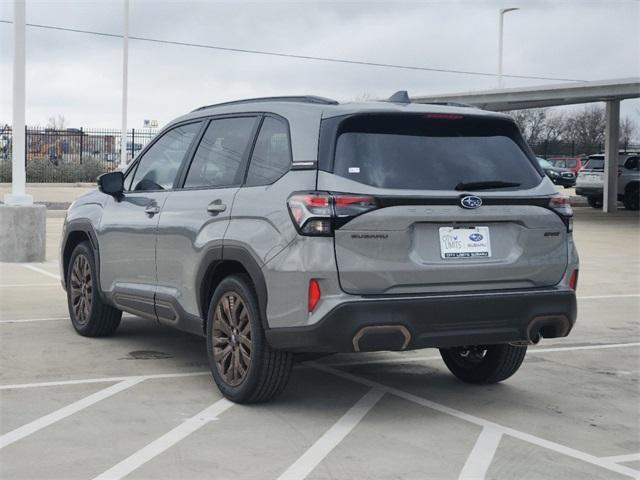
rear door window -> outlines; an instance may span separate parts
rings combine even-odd
[[[430,114],[407,115],[379,114],[355,116],[345,119],[338,128],[333,167],[333,173],[348,179],[376,187],[394,189],[441,190],[455,190],[459,184],[471,184],[477,182],[499,182],[513,185],[504,189],[516,189],[532,188],[540,183],[542,175],[524,149],[524,145],[516,126],[507,121],[458,115]]]
[[[244,174],[243,162],[252,137],[257,117],[236,117],[234,118],[214,119],[210,123],[198,146],[194,157],[188,172],[184,186],[186,188],[214,188],[240,185]]]

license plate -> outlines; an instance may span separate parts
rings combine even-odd
[[[441,255],[442,259],[459,258],[484,257],[491,257],[489,227],[483,226],[477,226],[470,228],[440,227],[439,232]]]
[[[599,175],[585,175],[584,177],[584,181],[587,183],[598,183],[602,180],[601,179]]]

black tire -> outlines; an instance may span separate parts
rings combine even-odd
[[[640,191],[639,184],[633,184],[628,186],[627,185],[623,199],[623,203],[626,209],[630,210],[635,211],[639,210],[640,206]]]
[[[206,323],[207,354],[213,378],[222,394],[231,401],[244,404],[266,402],[274,398],[284,390],[290,377],[293,361],[293,354],[289,352],[273,350],[269,345],[265,337],[255,292],[249,277],[241,274],[234,274],[224,279],[217,287],[210,301]]]
[[[88,242],[81,242],[75,248],[72,253],[67,270],[67,275],[66,279],[67,287],[68,308],[71,321],[74,328],[80,335],[88,337],[98,337],[112,335],[117,329],[121,320],[122,312],[115,308],[103,302],[98,290],[96,265],[92,247]],[[79,276],[79,272],[85,273]]]
[[[512,376],[521,366],[527,350],[527,346],[515,346],[507,344],[496,345],[452,348],[448,349],[440,349],[441,355],[447,367],[456,377],[465,382],[477,384],[488,384],[500,382]]]
[[[601,197],[589,196],[587,199],[588,205],[593,208],[602,208],[603,204],[603,201]]]

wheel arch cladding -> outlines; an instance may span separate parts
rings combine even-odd
[[[62,274],[65,286],[66,285],[69,263],[72,254],[77,245],[84,241],[88,241],[92,248],[94,255],[98,284],[99,282],[99,271],[100,265],[97,238],[92,226],[89,222],[76,220],[69,223],[67,226],[64,239],[62,253]]]
[[[234,274],[244,274],[248,276],[256,293],[263,327],[268,329],[268,323],[266,317],[267,293],[266,284],[263,273],[257,262],[245,248],[234,246],[225,246],[223,247],[215,247],[205,254],[203,261],[197,276],[198,303],[200,310],[200,315],[203,320],[203,328],[206,328],[206,319],[211,298],[216,288],[225,277]]]

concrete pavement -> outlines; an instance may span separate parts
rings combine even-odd
[[[161,327],[153,322],[127,315],[115,337],[91,340],[76,335],[68,320],[65,295],[58,282],[57,251],[62,218],[49,218],[47,228],[47,262],[36,264],[0,264],[0,478],[34,478],[231,479],[307,478],[312,479],[396,478],[595,479],[635,478],[640,474],[640,277],[640,223],[632,211],[606,215],[589,208],[577,208],[574,233],[581,257],[578,323],[569,338],[549,340],[530,348],[522,369],[513,377],[500,385],[474,386],[461,383],[447,372],[436,350],[327,356],[311,362],[299,362],[284,395],[270,405],[235,406],[222,398],[209,376],[203,339]]]

